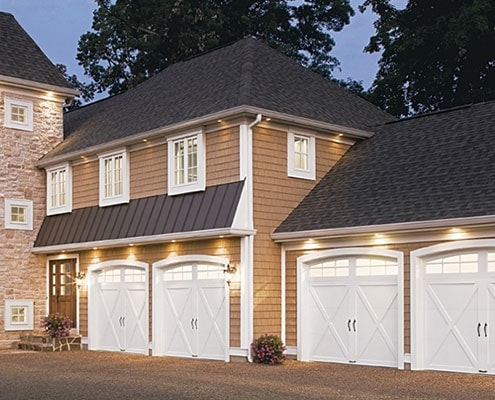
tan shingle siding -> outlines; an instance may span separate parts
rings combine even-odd
[[[264,128],[256,128],[253,137],[253,151],[254,223],[257,233],[255,237],[254,266],[254,332],[255,336],[265,333],[273,333],[280,334],[281,320],[281,273],[280,246],[272,241],[270,235],[275,229],[333,165],[349,147],[321,139],[316,140],[316,181],[287,177],[287,131]]]

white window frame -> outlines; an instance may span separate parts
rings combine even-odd
[[[34,300],[5,300],[5,313],[4,311],[5,318],[4,327],[5,331],[14,331],[29,330],[33,330],[34,326],[33,319],[33,312]],[[25,320],[21,322],[13,320],[14,318],[13,310],[17,308],[25,310]]]
[[[31,200],[9,199],[5,199],[5,229],[28,230],[33,230],[33,203]],[[26,210],[25,214],[26,218],[24,222],[16,221],[11,217],[13,216],[12,211],[13,206],[14,207],[22,208]]]
[[[47,178],[47,215],[53,215],[70,212],[72,211],[72,189],[71,170],[70,166],[67,162],[66,164],[56,166],[46,170]],[[63,189],[65,194],[65,201],[62,205],[60,202],[60,188],[62,187],[60,184],[60,174],[65,171],[65,181],[63,185]],[[52,180],[52,175],[56,175],[56,193],[53,193]],[[52,196],[55,195],[57,199],[57,204],[52,204]]]
[[[125,203],[129,202],[130,195],[129,180],[129,169],[128,154],[125,149],[99,155],[99,205],[102,207]],[[116,195],[112,193],[110,196],[106,196],[105,187],[106,186],[105,161],[110,160],[114,161],[117,157],[122,157],[122,164],[121,175],[122,183],[122,193]],[[114,180],[115,178],[114,171],[112,168],[112,185],[116,182]]]
[[[316,160],[315,137],[310,135],[293,131],[288,131],[288,138],[287,156],[288,164],[288,176],[291,177],[312,180],[316,180]],[[308,141],[307,168],[296,167],[295,158],[296,154],[295,143],[295,138],[301,138]]]
[[[200,131],[172,137],[167,139],[168,153],[168,195],[174,195],[205,190],[206,175],[205,156],[205,147],[204,134]],[[187,171],[188,167],[187,162],[187,146],[184,146],[185,151],[184,158],[184,174],[185,182],[180,184],[175,183],[175,143],[184,142],[195,137],[197,140],[197,181],[187,181]]]
[[[5,107],[4,125],[6,128],[10,128],[28,131],[33,131],[33,105],[32,101],[21,100],[5,97],[4,101]],[[18,107],[26,110],[26,121],[24,122],[14,121],[12,118],[12,113],[13,107]]]

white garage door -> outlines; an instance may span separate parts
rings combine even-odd
[[[300,349],[299,358],[306,361],[321,361],[397,367],[402,368],[402,312],[402,298],[399,294],[398,283],[400,268],[398,259],[364,254],[327,258],[309,262],[303,268],[300,303],[298,349]]]
[[[90,276],[89,309],[88,319],[89,323],[88,346],[90,350],[124,351],[144,354],[148,354],[148,305],[147,274],[146,269],[130,266],[113,265],[91,271]]]
[[[225,279],[224,270],[224,265],[214,264],[203,262],[190,262],[170,267],[155,268],[154,273],[154,354],[159,355],[200,358],[207,359],[228,360],[229,316],[229,305],[228,286]]]
[[[423,307],[417,318],[423,318],[421,338],[424,344],[422,357],[423,361],[422,367],[426,369],[495,374],[495,346],[490,345],[490,338],[494,338],[495,314],[495,250],[469,249],[425,258],[422,264],[424,281],[422,297]]]

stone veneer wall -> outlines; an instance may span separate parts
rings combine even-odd
[[[63,139],[63,119],[62,104],[58,101],[52,101],[37,97],[35,93],[14,91],[0,85],[0,257],[0,348],[11,347],[21,334],[31,332],[21,331],[5,331],[5,300],[34,300],[34,331],[40,330],[40,319],[47,313],[47,289],[45,256],[31,254],[31,249],[46,212],[46,182],[45,171],[37,168],[35,164],[43,155],[57,145]],[[33,101],[33,111],[34,127],[33,132],[4,128],[4,101],[6,97]],[[5,199],[33,200],[33,231],[5,229]]]

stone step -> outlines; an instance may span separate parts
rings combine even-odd
[[[17,347],[22,350],[41,351],[61,351],[82,350],[82,339],[80,335],[57,338],[53,339],[45,335],[27,335],[22,337]]]

